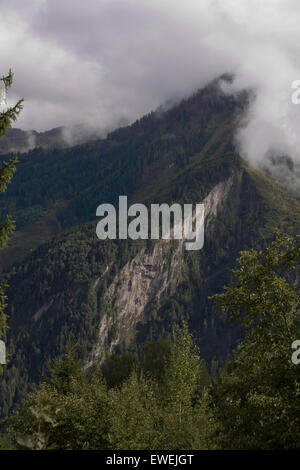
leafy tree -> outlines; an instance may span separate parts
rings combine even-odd
[[[110,447],[113,449],[126,449],[131,450],[152,449],[156,449],[160,448],[160,430],[158,424],[159,415],[158,410],[157,389],[154,383],[148,379],[134,371],[126,382],[124,382],[121,388],[116,387],[110,390],[110,404],[109,435]]]
[[[55,361],[51,369],[52,373],[51,380],[45,380],[34,393],[29,395],[23,409],[5,420],[8,436],[17,449],[45,450],[56,449],[66,450],[75,449],[85,450],[92,449],[108,449],[108,418],[109,402],[106,384],[98,370],[94,370],[92,375],[88,375],[81,369],[81,363],[74,360],[74,350],[68,349],[64,359]]]
[[[210,419],[208,410],[202,400],[205,389],[209,386],[210,380],[204,362],[200,359],[198,350],[185,322],[183,322],[182,328],[176,328],[174,341],[171,346],[171,350],[165,364],[165,372],[161,388],[161,407],[162,427],[161,448],[166,449],[201,449],[210,447],[207,438],[207,433]]]
[[[51,369],[51,378],[44,381],[35,392],[29,395],[26,403],[21,411],[6,419],[6,428],[13,445],[19,449],[120,449],[176,449],[213,448],[208,436],[213,435],[214,425],[212,414],[208,406],[207,391],[208,375],[197,353],[192,337],[185,326],[176,332],[175,343],[168,344],[163,373],[159,382],[155,374],[144,374],[141,364],[134,366],[129,378],[108,387],[102,376],[100,366],[93,368],[89,373],[83,370],[81,364],[74,359],[74,349],[68,345],[65,357],[61,360],[55,361]]]
[[[39,402],[36,406],[32,406],[27,410],[31,413],[36,424],[36,430],[30,435],[23,435],[18,433],[16,436],[16,441],[19,446],[26,449],[31,450],[44,450],[49,449],[49,443],[52,430],[58,425],[56,417],[50,409],[50,414],[48,411],[49,406],[47,402],[44,401],[43,403]],[[61,410],[57,409],[55,415]]]
[[[272,244],[264,251],[243,251],[238,259],[239,267],[233,272],[234,280],[231,287],[225,287],[225,293],[215,295],[216,306],[222,311],[228,313],[232,322],[238,322],[242,325],[245,337],[234,356],[221,373],[211,391],[212,405],[216,416],[223,428],[223,432],[219,434],[219,445],[226,448],[237,449],[293,449],[300,448],[300,381],[299,366],[294,365],[291,359],[293,341],[299,339],[299,297],[298,268],[300,252],[299,240],[278,235]]]
[[[57,408],[58,425],[53,431],[50,443],[54,447],[58,449],[101,450],[109,448],[108,434],[110,427],[109,417],[110,405],[107,387],[99,371],[89,378],[89,382],[83,385],[82,381],[74,379],[72,385],[72,389],[64,396],[53,397],[53,405]]]
[[[19,100],[15,106],[7,109],[7,110],[0,113],[0,137],[3,137],[7,131],[11,126],[12,122],[16,120],[23,106],[22,104],[23,100]],[[17,161],[17,156],[7,162],[3,162],[2,166],[0,169],[0,193],[3,193],[6,189],[15,171],[15,165]],[[0,339],[4,337],[7,328],[5,310],[7,298],[5,294],[5,284],[0,286]],[[0,250],[6,245],[9,238],[14,229],[14,223],[10,216],[7,215],[5,220],[0,229]],[[9,71],[8,75],[1,78],[5,92],[11,87],[13,80],[13,75],[11,71]],[[0,370],[1,372],[1,365]]]

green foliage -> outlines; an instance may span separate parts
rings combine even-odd
[[[219,444],[223,447],[233,449],[300,449],[300,387],[299,370],[291,361],[292,350],[291,346],[293,341],[299,338],[299,329],[300,325],[298,271],[300,248],[299,240],[278,235],[273,243],[264,251],[250,251],[242,252],[238,260],[239,268],[233,272],[234,278],[232,286],[225,288],[225,293],[215,296],[217,307],[228,314],[233,322],[239,321],[243,326],[245,337],[231,361],[218,377],[211,392],[212,405],[216,416],[224,429],[219,436]]]
[[[112,389],[110,394],[111,404],[110,413],[109,440],[111,449],[126,449],[130,450],[153,449],[161,447],[161,431],[158,425],[159,411],[159,405],[156,393],[156,385],[142,375],[140,376],[134,371],[128,380],[124,382],[121,388],[116,388]]]
[[[108,357],[105,362],[103,369],[103,375],[109,387],[114,387],[122,384],[126,380],[128,380],[131,375],[133,371],[138,365],[136,357],[131,354],[125,352],[121,355],[113,354]]]
[[[170,354],[165,366],[165,374],[160,389],[162,404],[161,414],[162,412],[163,431],[160,444],[162,449],[168,449],[171,441],[174,449],[186,449],[205,448],[205,434],[207,429],[203,428],[203,423],[199,424],[199,419],[203,418],[201,404],[202,391],[209,385],[207,372],[203,363],[199,358],[199,353],[184,321],[182,329],[176,329],[174,341],[172,344]]]
[[[87,374],[75,359],[73,347],[68,346],[64,360],[56,361],[52,369],[52,378],[45,381],[29,398],[24,408],[6,421],[7,437],[16,448],[101,449],[165,449],[174,450],[209,449],[298,449],[300,433],[299,399],[300,393],[299,372],[291,360],[291,344],[299,335],[299,287],[296,283],[300,249],[298,239],[279,236],[264,250],[242,252],[238,260],[239,268],[233,271],[234,277],[231,287],[224,288],[226,293],[215,295],[217,308],[228,314],[231,320],[243,326],[244,338],[233,357],[220,372],[211,379],[186,323],[175,329],[172,341],[161,340],[156,344],[150,341],[139,356],[127,354],[109,357],[103,369],[109,385],[97,366]]]
[[[51,382],[54,386],[57,392],[63,395],[67,395],[72,388],[72,383],[75,379],[79,382],[83,376],[81,371],[82,365],[81,361],[75,360],[75,355],[76,347],[69,338],[65,347],[65,353],[63,358],[54,360],[52,364],[49,365],[49,369],[52,378]]]
[[[46,380],[37,390],[29,396],[23,409],[5,420],[8,436],[16,448],[52,449],[173,449],[209,448],[208,432],[214,424],[207,403],[205,383],[200,372],[200,361],[190,334],[185,324],[182,330],[178,330],[168,359],[166,359],[161,383],[148,373],[147,377],[142,370],[142,363],[137,363],[128,377],[109,388],[98,367],[86,374],[75,359],[73,347],[68,346],[64,360],[56,361],[51,368],[51,379]],[[107,368],[112,367],[111,360]]]
[[[46,379],[41,385],[36,392],[30,394],[22,412],[6,420],[9,435],[17,448],[48,449],[101,449],[107,447],[106,438],[107,431],[106,418],[108,402],[107,388],[98,370],[88,377],[82,370],[81,364],[75,360],[74,347],[68,342],[64,360],[55,360],[51,367],[51,379]]]
[[[141,367],[145,375],[153,377],[158,383],[162,382],[165,372],[165,366],[170,356],[171,348],[171,341],[168,339],[161,338],[157,341],[149,341],[144,344],[140,357],[140,361]]]
[[[49,406],[45,403],[39,403],[37,407],[29,407],[29,412],[31,412],[36,422],[36,431],[31,435],[17,435],[16,440],[17,444],[22,448],[30,450],[44,450],[48,449],[49,442],[52,430],[58,425],[56,417],[52,417],[48,410]],[[61,410],[57,409],[56,414]]]

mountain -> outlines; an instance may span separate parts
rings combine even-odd
[[[248,104],[248,94],[244,92],[234,96],[223,94],[216,80],[192,96],[170,109],[153,112],[131,125],[112,132],[105,138],[69,148],[49,149],[38,148],[21,155],[16,175],[0,203],[2,213],[10,212],[17,220],[17,231],[1,256],[2,275],[7,281],[9,328],[7,339],[10,361],[1,380],[0,393],[1,413],[5,415],[21,402],[46,370],[47,359],[60,355],[68,337],[77,342],[79,355],[88,367],[112,352],[132,351],[138,355],[147,340],[168,336],[182,318],[186,319],[196,338],[202,355],[212,368],[223,362],[240,340],[239,330],[230,326],[226,320],[213,312],[210,297],[230,281],[229,269],[233,267],[239,250],[264,247],[273,237],[275,227],[286,233],[300,233],[300,203],[264,173],[248,165],[235,150],[233,138]],[[102,203],[111,203],[117,206],[119,195],[127,195],[130,203],[205,203],[205,242],[202,251],[186,251],[181,241],[155,240],[99,240],[96,236],[96,207]]]
[[[17,128],[13,128],[8,130],[6,134],[0,141],[0,155],[5,155],[9,153],[16,152],[26,152],[34,148],[38,147],[47,148],[61,148],[66,146],[62,133],[63,129],[61,128],[56,128],[48,131],[42,132],[38,132],[33,130],[29,131],[25,131]]]
[[[41,148],[47,150],[55,149],[57,150],[84,143],[88,141],[99,139],[99,134],[105,135],[104,131],[101,132],[95,129],[91,129],[79,124],[67,127],[58,127],[42,132],[38,132],[34,130],[25,131],[17,128],[12,128],[8,130],[4,137],[1,138],[0,143],[0,155],[6,155],[10,153],[26,153],[35,148]]]

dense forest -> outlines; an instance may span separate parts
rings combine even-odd
[[[38,388],[28,397],[25,405],[20,412],[5,420],[6,432],[2,440],[2,448],[33,449],[178,449],[300,449],[300,383],[299,366],[292,361],[292,342],[298,338],[300,320],[299,309],[299,286],[293,282],[299,262],[300,244],[298,240],[277,235],[273,243],[264,251],[243,251],[238,260],[238,267],[233,273],[233,282],[223,293],[215,296],[216,314],[222,312],[229,316],[231,322],[240,322],[244,331],[244,339],[223,368],[209,371],[184,320],[169,339],[156,342],[147,342],[140,355],[125,353],[108,357],[104,365],[96,364],[90,369],[84,371],[81,362],[74,359],[76,346],[68,342],[64,357],[49,365],[49,374]],[[300,357],[300,347],[295,354]]]

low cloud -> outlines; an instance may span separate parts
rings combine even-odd
[[[235,138],[242,156],[260,165],[270,155],[289,155],[296,163],[300,163],[300,106],[293,105],[291,99],[291,83],[300,77],[300,56],[298,51],[300,40],[300,3],[296,0],[188,0],[181,2],[166,0],[107,0],[82,2],[78,0],[15,0],[0,2],[0,32],[3,74],[10,66],[15,73],[15,85],[9,96],[11,102],[23,95],[25,99],[25,106],[17,126],[27,129],[44,130],[63,125],[68,127],[67,136],[71,142],[76,134],[76,125],[84,123],[91,135],[102,135],[122,122],[130,122],[168,101],[179,100],[225,72],[234,73],[236,78],[229,92],[251,88],[255,94],[243,126]]]

